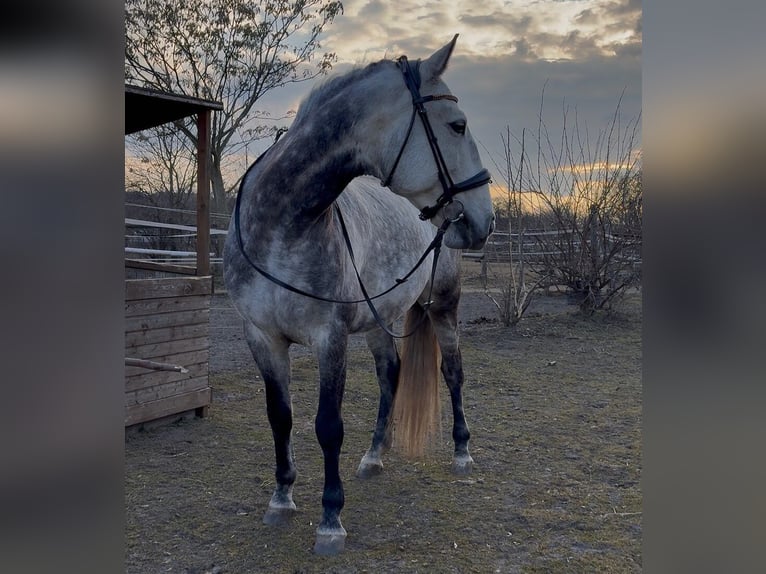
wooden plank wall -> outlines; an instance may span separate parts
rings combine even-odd
[[[125,427],[194,409],[204,408],[212,402],[208,374],[209,346],[209,318],[212,289],[212,277],[178,277],[154,279],[127,280],[125,302],[125,356],[178,365],[188,368],[188,373],[149,370],[138,367],[125,367]]]

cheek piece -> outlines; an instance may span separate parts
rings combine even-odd
[[[383,183],[385,187],[389,186],[412,131],[416,116],[420,117],[437,167],[438,175],[443,192],[437,199],[435,204],[421,209],[419,217],[423,220],[430,220],[443,208],[453,203],[455,195],[484,185],[492,181],[489,171],[483,168],[475,175],[461,182],[454,183],[450,175],[428,117],[424,104],[431,101],[444,100],[458,101],[456,97],[450,94],[421,96],[419,91],[420,81],[419,68],[420,62],[416,61],[414,70],[405,56],[402,56],[397,60],[406,84],[412,96],[413,109],[406,136],[389,174]],[[462,216],[462,203],[460,209],[460,219]]]

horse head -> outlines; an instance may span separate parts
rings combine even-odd
[[[455,249],[481,249],[494,229],[495,219],[489,189],[489,172],[482,166],[478,150],[469,130],[466,117],[441,77],[446,68],[457,39],[457,34],[453,40],[426,59],[409,63],[405,57],[400,58],[397,77],[391,76],[391,84],[398,86],[389,113],[392,107],[397,118],[385,124],[381,122],[382,152],[385,178],[384,182],[393,192],[406,198],[421,211],[421,219],[429,219],[437,227],[448,218],[451,222],[444,237],[444,244]]]

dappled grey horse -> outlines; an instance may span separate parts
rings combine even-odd
[[[462,408],[463,371],[458,345],[459,249],[482,247],[495,226],[487,170],[483,168],[464,115],[441,78],[458,36],[424,61],[381,61],[328,80],[313,90],[301,105],[290,130],[251,166],[242,180],[225,247],[225,281],[230,297],[244,320],[246,338],[265,384],[268,416],[272,428],[276,458],[276,486],[263,522],[278,525],[294,513],[293,488],[297,475],[291,441],[292,419],[289,348],[293,342],[312,347],[318,360],[320,384],[315,430],[324,458],[323,512],[314,549],[318,554],[335,554],[344,548],[346,532],[339,520],[345,497],[339,471],[339,457],[344,434],[341,406],[346,376],[347,337],[363,331],[375,361],[380,390],[379,409],[371,446],[360,462],[357,476],[368,477],[382,472],[382,453],[392,442],[414,452],[422,448],[424,434],[438,418],[437,380],[440,368],[451,394],[455,450],[453,470],[470,473],[472,462],[468,449],[469,434]],[[407,312],[405,335],[400,358],[391,328]],[[395,421],[393,440],[389,432],[391,419]]]

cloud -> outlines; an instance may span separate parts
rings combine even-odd
[[[390,3],[386,3],[380,0],[372,0],[363,5],[356,16],[361,19],[368,19],[385,18],[389,17]]]
[[[575,16],[574,21],[579,24],[594,25],[598,23],[600,19],[594,11],[593,9],[589,8],[584,10]]]
[[[353,66],[406,54],[411,58],[426,57],[449,41],[455,33],[461,33],[445,80],[460,100],[460,106],[466,112],[472,134],[496,154],[502,129],[508,123],[512,130],[535,130],[542,91],[545,85],[544,113],[552,134],[561,129],[563,109],[576,110],[578,121],[595,133],[608,122],[624,90],[622,108],[626,117],[634,117],[641,111],[641,2],[633,0],[513,0],[456,0],[452,2],[405,0],[396,2],[384,0],[345,0],[344,13],[325,31],[322,50],[338,53],[339,60],[334,70],[341,72]],[[263,107],[274,106],[273,115],[281,115],[285,109],[293,109],[310,88],[307,83],[276,91],[263,101]]]
[[[459,18],[460,21],[470,26],[475,27],[494,27],[499,25],[496,16],[491,14],[486,15],[480,15],[476,16],[468,15],[464,15]]]
[[[610,16],[617,17],[621,17],[627,15],[634,15],[642,11],[642,0],[625,0],[620,2],[607,2],[605,5],[605,13]]]
[[[420,22],[424,22],[428,25],[445,27],[449,26],[451,22],[449,18],[443,13],[438,11],[436,12],[430,12],[423,15],[417,17]]]
[[[462,53],[478,55],[495,55],[499,53],[537,59],[586,58],[597,52],[606,55],[615,55],[615,45],[640,39],[641,4],[632,0],[583,0],[579,1],[525,0],[510,2],[499,0],[460,0],[449,2],[403,0],[396,2],[381,0],[346,0],[344,15],[337,18],[328,31],[326,45],[330,45],[343,61],[357,63],[405,53],[409,55],[430,53],[448,41],[454,33],[460,32]]]
[[[561,45],[563,50],[574,59],[579,60],[584,60],[590,57],[597,56],[602,53],[602,49],[594,36],[585,36],[577,30],[572,30],[563,40]]]
[[[522,34],[528,31],[535,26],[533,17],[528,14],[520,15],[496,11],[488,14],[462,14],[457,18],[460,23],[473,29],[491,29],[496,33],[515,35]]]
[[[612,49],[616,57],[622,59],[640,59],[642,54],[642,46],[641,42],[630,42],[626,43],[617,43],[612,46]]]
[[[589,133],[594,136],[607,125],[615,110],[622,94],[621,110],[626,119],[636,118],[641,110],[641,62],[637,59],[623,59],[601,55],[578,61],[574,60],[542,61],[502,56],[488,57],[461,56],[457,54],[444,78],[454,93],[460,97],[460,104],[467,116],[472,134],[483,144],[482,152],[488,165],[492,162],[488,156],[500,157],[500,134],[506,124],[517,136],[526,128],[528,137],[537,130],[541,100],[544,89],[543,118],[554,139],[562,134],[564,109],[568,109],[570,122],[576,113],[580,127],[588,126]]]
[[[527,39],[523,37],[518,40],[514,40],[512,43],[514,49],[513,56],[522,59],[535,59],[536,55],[530,43],[526,40]]]

